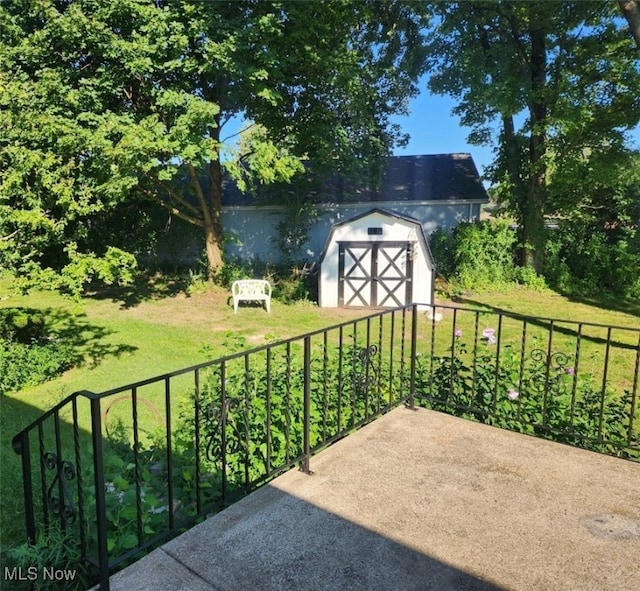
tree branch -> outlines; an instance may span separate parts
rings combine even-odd
[[[0,237],[0,240],[3,241],[8,241],[15,237],[18,233],[18,230],[16,230],[10,234],[9,235]]]
[[[162,207],[167,210],[173,215],[191,224],[203,228],[204,224],[201,218],[189,215],[175,207],[165,201],[154,192],[150,191],[144,191],[152,200],[156,202]],[[190,206],[195,213],[200,213],[197,208]]]
[[[198,215],[202,214],[199,208],[191,203],[190,203],[183,197],[177,193],[176,193],[174,189],[167,185],[161,184],[162,188],[167,191],[171,198],[194,214]]]

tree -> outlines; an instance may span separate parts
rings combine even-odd
[[[131,199],[150,199],[203,232],[210,277],[222,264],[222,231],[221,214],[223,167],[234,159],[254,164],[253,176],[263,182],[289,179],[300,170],[299,160],[312,157],[318,166],[369,167],[403,137],[390,123],[390,115],[405,111],[424,63],[421,51],[424,20],[419,12],[401,2],[267,2],[257,1],[201,2],[193,0],[15,0],[0,6],[2,95],[0,106],[0,165],[9,172],[0,183],[0,227],[2,264],[32,277],[43,269],[63,270],[78,257],[96,262],[107,252],[121,258],[125,255],[103,245],[102,252],[86,253],[83,249],[95,215]],[[271,160],[229,153],[232,138],[225,137],[225,126],[239,117],[262,126],[261,149]]]
[[[623,14],[627,21],[629,26],[629,29],[636,43],[638,51],[640,48],[640,5],[637,0],[618,0],[618,2]]]
[[[438,25],[432,29],[429,49],[430,87],[433,91],[454,96],[460,101],[454,111],[465,125],[471,127],[470,141],[487,145],[497,140],[496,159],[488,174],[496,184],[496,192],[514,214],[519,224],[520,263],[540,271],[543,263],[545,236],[545,215],[553,212],[553,202],[547,199],[554,172],[563,168],[567,161],[581,158],[585,148],[600,149],[604,146],[625,144],[625,131],[637,125],[640,117],[638,57],[629,54],[626,35],[612,6],[598,2],[471,2],[434,4]],[[497,125],[498,138],[492,134]]]

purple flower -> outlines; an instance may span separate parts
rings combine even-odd
[[[565,370],[566,374],[572,376],[575,374],[575,368],[573,367],[567,367]]]
[[[463,333],[461,329],[457,328],[454,332],[454,336],[458,338],[462,336]]]
[[[510,389],[507,394],[508,398],[512,400],[516,400],[519,396],[519,392],[513,389]]]
[[[488,329],[484,329],[482,334],[483,338],[487,339],[488,344],[494,344],[496,341],[495,334],[495,330],[491,328],[486,328]]]

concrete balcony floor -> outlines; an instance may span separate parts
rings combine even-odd
[[[112,577],[111,588],[115,591],[149,590],[220,591],[402,590],[635,591],[640,590],[640,464],[609,457],[467,421],[431,411],[398,408],[312,458],[313,476],[292,470]]]

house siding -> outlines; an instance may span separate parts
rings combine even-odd
[[[225,256],[245,260],[257,259],[274,265],[282,260],[283,255],[278,248],[275,240],[277,236],[275,225],[285,218],[282,208],[266,206],[261,207],[229,206],[222,209],[222,221],[227,239],[225,246]],[[456,199],[455,201],[413,201],[395,202],[385,201],[377,202],[375,206],[418,220],[427,236],[438,228],[450,229],[462,222],[470,222],[480,219],[481,202]],[[303,250],[305,260],[310,263],[317,262],[333,225],[342,221],[361,215],[371,209],[371,203],[354,203],[352,204],[328,204],[320,206],[319,216],[309,232],[308,240]]]

